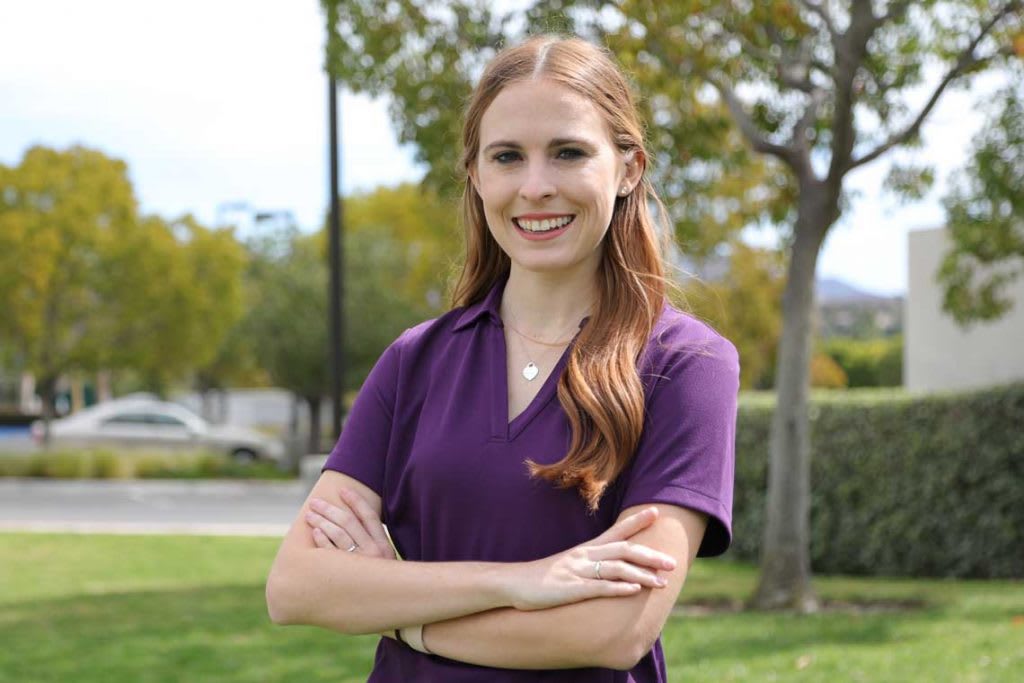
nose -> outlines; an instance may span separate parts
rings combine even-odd
[[[557,190],[550,169],[547,164],[542,161],[536,161],[527,165],[519,191],[521,198],[527,201],[536,201],[548,199],[554,196]]]

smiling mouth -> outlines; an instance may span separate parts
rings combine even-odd
[[[536,234],[542,234],[548,232],[552,232],[566,227],[574,221],[575,216],[571,215],[551,219],[535,220],[527,220],[515,218],[512,219],[517,228],[529,233]]]

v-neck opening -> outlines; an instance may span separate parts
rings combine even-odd
[[[575,341],[575,336],[563,351],[552,371],[547,376],[541,387],[524,409],[511,420],[508,420],[509,406],[509,394],[508,369],[509,357],[503,327],[498,325],[491,330],[497,335],[498,357],[492,365],[493,409],[492,431],[497,438],[508,441],[514,440],[554,397],[554,385],[558,382]]]

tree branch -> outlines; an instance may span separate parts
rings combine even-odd
[[[881,156],[894,147],[905,143],[918,133],[923,123],[929,115],[948,86],[972,67],[992,61],[1001,51],[987,57],[975,57],[974,51],[982,41],[1002,18],[1021,6],[1020,0],[1015,0],[1008,3],[987,22],[971,42],[960,54],[955,65],[949,70],[933,92],[925,105],[911,123],[899,132],[894,134],[870,152],[856,159],[851,160],[844,170],[848,171],[871,162]]]
[[[883,25],[894,19],[900,19],[906,12],[911,4],[911,0],[893,0],[890,4],[886,13],[877,18],[876,23],[879,26]]]
[[[828,184],[838,192],[843,174],[851,158],[856,136],[853,113],[855,98],[853,89],[855,77],[863,62],[867,51],[867,44],[877,27],[869,0],[854,0],[851,6],[850,23],[845,33],[834,42],[835,58],[835,74],[834,115],[832,129],[831,159],[827,179]]]
[[[793,146],[797,148],[809,149],[808,139],[806,137],[806,132],[815,121],[820,107],[827,97],[826,92],[820,88],[816,88],[809,93],[810,99],[801,117],[794,127],[792,138]]]
[[[758,152],[775,156],[795,169],[798,163],[797,152],[792,148],[771,142],[765,138],[745,110],[742,103],[727,84],[708,74],[704,74],[705,79],[717,89],[737,125],[750,145]]]
[[[833,19],[831,13],[821,0],[817,2],[812,2],[812,0],[799,0],[801,5],[821,19],[828,31],[833,41],[837,40],[839,33]]]

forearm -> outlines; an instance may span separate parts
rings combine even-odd
[[[267,602],[271,617],[276,623],[314,625],[350,634],[376,633],[400,627],[446,620],[508,605],[499,576],[501,564],[495,563],[469,562],[432,563],[395,561],[327,550],[298,548],[275,561],[267,581]]]
[[[554,669],[588,667],[628,669],[643,652],[630,623],[642,610],[651,590],[647,589],[633,597],[599,598],[539,611],[522,611],[512,608],[501,608],[426,625],[424,632],[424,642],[432,653],[467,663],[503,668],[530,669]]]

